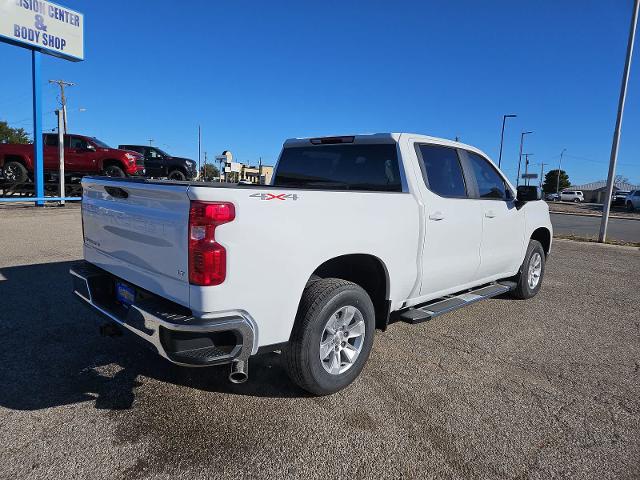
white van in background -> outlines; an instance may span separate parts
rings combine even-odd
[[[560,194],[560,200],[562,201],[566,201],[579,203],[584,202],[584,196],[582,191],[576,191],[570,190],[572,191],[562,191]]]

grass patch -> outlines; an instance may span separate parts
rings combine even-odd
[[[589,237],[581,236],[570,234],[554,234],[554,238],[571,240],[576,241],[592,243],[600,243],[596,237]],[[640,248],[640,242],[631,242],[609,239],[608,239],[603,243],[611,245],[626,246],[636,247]]]

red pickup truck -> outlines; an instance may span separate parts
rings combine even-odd
[[[115,149],[110,147],[96,138],[68,133],[64,138],[65,174],[81,176],[92,174],[98,174],[115,177],[120,177],[144,175],[144,157],[138,153],[130,151]],[[34,167],[34,150],[32,144],[0,144],[0,168],[6,181],[17,183],[25,182],[33,175]],[[44,168],[45,174],[59,173],[58,134],[43,134]]]

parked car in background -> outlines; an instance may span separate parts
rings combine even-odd
[[[174,180],[192,180],[198,177],[197,165],[195,161],[190,159],[173,156],[156,147],[150,146],[125,144],[118,147],[125,150],[134,151],[143,155],[145,162],[146,176],[153,178],[168,178]]]
[[[137,153],[113,148],[94,137],[72,134],[66,134],[64,138],[65,174],[80,176],[91,174],[120,177],[144,175],[145,164],[143,156]],[[35,160],[33,144],[0,144],[0,165],[5,181],[17,183],[23,183],[33,176]],[[58,174],[59,168],[58,134],[43,134],[43,150],[44,170],[45,174]]]
[[[372,349],[375,328],[385,329],[393,320],[416,324],[474,302],[508,292],[521,299],[534,297],[540,289],[553,236],[548,207],[537,186],[514,187],[482,151],[464,144],[416,134],[398,133],[286,140],[270,185],[223,185],[219,183],[139,181],[84,177],[83,182],[83,233],[85,262],[72,267],[76,296],[121,328],[128,330],[152,345],[165,359],[188,367],[231,363],[230,381],[246,381],[249,356],[282,350],[282,363],[295,383],[313,394],[324,395],[345,388],[359,375]]]
[[[612,194],[612,199],[611,204],[614,206],[621,205],[619,206],[624,206],[627,197],[631,192],[627,190],[618,190]]]
[[[640,190],[634,190],[627,195],[625,199],[625,205],[628,211],[633,211],[637,209],[640,209]]]
[[[566,191],[562,191],[560,194],[560,200],[563,201],[567,201],[571,202],[580,203],[584,201],[584,196],[582,191],[577,191],[570,190]]]
[[[550,193],[545,196],[545,199],[548,201],[557,201],[560,199],[560,195],[557,193]]]

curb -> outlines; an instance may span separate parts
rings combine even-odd
[[[602,214],[581,213],[565,212],[551,211],[550,209],[549,213],[552,214],[579,216],[593,217],[602,218]],[[610,215],[609,218],[625,220],[640,221],[640,217],[628,217],[616,215]]]

